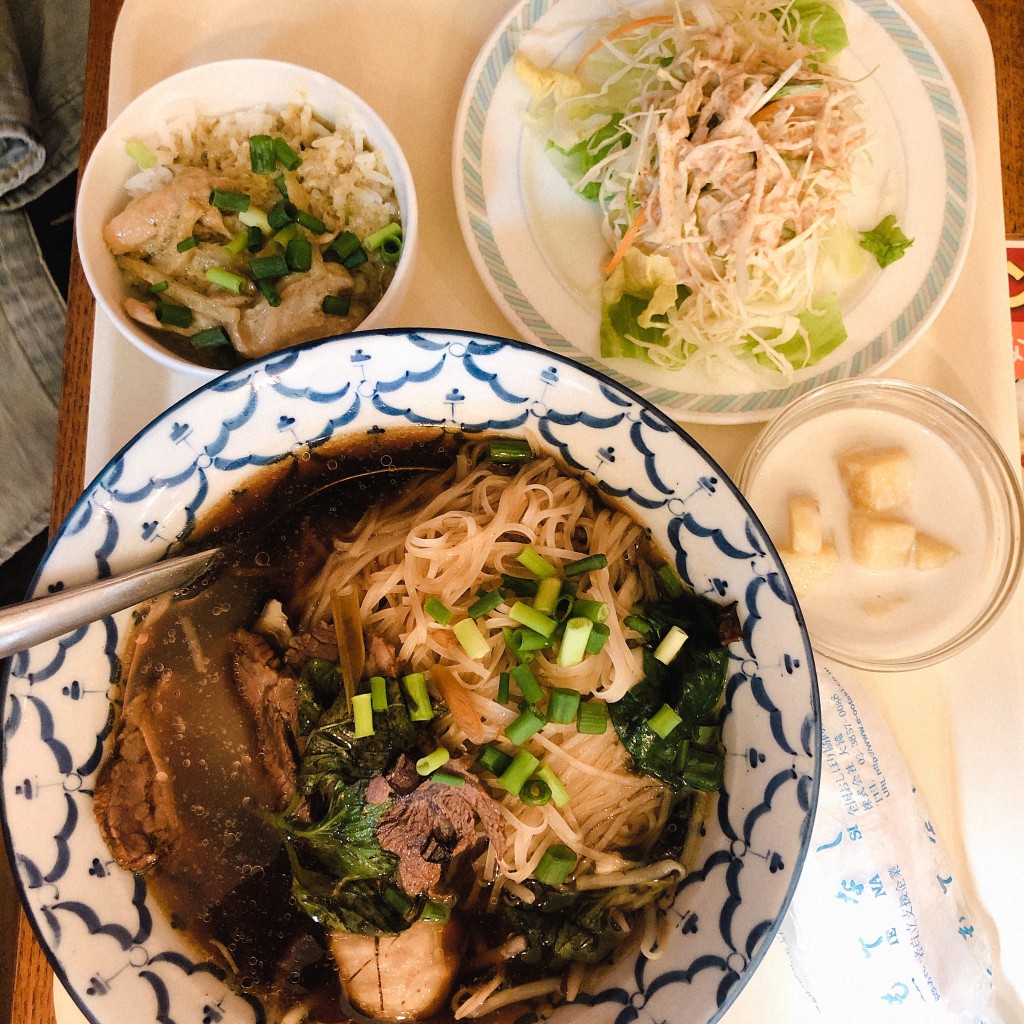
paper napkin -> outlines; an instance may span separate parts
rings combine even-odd
[[[993,1007],[991,962],[986,941],[943,851],[943,845],[886,722],[854,672],[819,658],[817,666],[822,712],[822,782],[807,859],[781,932],[794,971],[822,1020],[832,1024],[1000,1024]]]

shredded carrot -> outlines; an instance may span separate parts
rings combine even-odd
[[[612,256],[604,268],[604,272],[606,276],[610,275],[616,268],[633,242],[639,230],[647,220],[647,208],[645,205],[639,212],[624,234]]]
[[[577,63],[574,70],[574,74],[578,74],[585,61],[596,52],[607,42],[621,37],[636,29],[653,24],[670,24],[674,19],[669,14],[659,16],[649,16],[633,20],[617,27],[594,43],[582,56]]]

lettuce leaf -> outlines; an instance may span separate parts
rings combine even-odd
[[[616,114],[610,121],[587,138],[580,141],[568,148],[561,147],[551,139],[547,145],[552,162],[561,175],[574,187],[594,166],[604,159],[616,147],[621,148],[627,137],[619,133],[619,125],[621,115]],[[600,182],[592,181],[581,189],[577,189],[577,193],[591,202],[597,202],[600,192]]]
[[[913,239],[909,239],[898,225],[895,216],[890,213],[873,229],[861,233],[860,247],[874,256],[879,266],[883,269],[904,256],[906,251],[913,243]]]
[[[815,306],[800,313],[797,318],[807,333],[807,342],[800,334],[794,333],[787,341],[772,345],[773,349],[787,360],[795,371],[815,365],[840,345],[848,337],[836,293],[830,293],[816,301]],[[761,348],[761,341],[750,339],[754,348],[754,358],[761,365],[772,368],[776,365]]]
[[[800,41],[816,49],[828,59],[835,56],[849,45],[849,39],[842,16],[836,8],[825,0],[794,0],[783,7],[774,9],[771,13],[789,30],[797,29]]]

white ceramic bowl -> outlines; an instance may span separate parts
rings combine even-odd
[[[283,465],[339,435],[403,429],[412,424],[526,435],[562,458],[641,521],[694,590],[737,605],[744,639],[731,644],[722,735],[727,752],[724,787],[697,843],[690,875],[682,883],[660,960],[628,951],[608,970],[600,987],[555,1013],[560,1024],[671,1020],[675,1024],[706,1024],[724,1013],[762,959],[788,906],[807,850],[818,789],[821,727],[814,665],[800,614],[773,548],[743,497],[702,449],[666,415],[598,373],[520,343],[458,332],[392,332],[356,334],[294,348],[224,374],[160,416],[111,461],[92,483],[56,535],[33,588],[37,594],[159,559],[206,512],[263,466]],[[91,789],[109,740],[121,643],[132,616],[127,611],[13,658],[4,681],[3,810],[18,886],[37,933],[59,977],[91,1020],[108,1024],[138,1024],[155,1019],[249,1024],[263,1020],[259,1007],[227,987],[220,971],[183,940],[153,901],[144,876],[133,876],[114,864],[93,817]]]
[[[404,154],[387,124],[369,105],[347,87],[320,73],[290,63],[264,59],[234,59],[199,65],[166,78],[137,97],[112,122],[98,142],[83,173],[76,206],[76,238],[84,273],[101,309],[133,344],[163,365],[209,380],[222,372],[180,356],[160,343],[153,333],[126,314],[122,303],[127,291],[113,257],[101,236],[104,225],[127,204],[129,197],[123,185],[140,168],[124,149],[129,140],[153,138],[158,126],[178,118],[225,114],[262,106],[279,107],[292,102],[305,102],[331,125],[346,117],[361,123],[371,144],[382,154],[395,184],[403,227],[403,250],[393,278],[383,297],[358,328],[364,330],[391,326],[408,289],[417,250],[418,211],[413,179]]]
[[[838,567],[834,575],[810,588],[800,599],[815,650],[852,666],[887,671],[919,668],[949,657],[969,644],[997,619],[1020,581],[1024,511],[1018,474],[994,439],[968,410],[935,390],[901,380],[864,378],[827,384],[798,399],[772,421],[748,451],[737,480],[779,548],[789,547],[787,504],[790,496],[805,495],[819,501],[825,533],[836,546]],[[956,549],[943,566],[916,568],[917,540],[904,567],[868,571],[856,562],[847,521],[854,508],[838,468],[839,454],[854,449],[902,448],[909,454],[914,476],[909,496],[883,517],[900,520]]]

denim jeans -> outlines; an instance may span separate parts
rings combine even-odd
[[[66,308],[62,293],[49,272],[27,207],[77,170],[89,9],[88,0],[0,0],[0,564],[46,527],[49,514]]]

